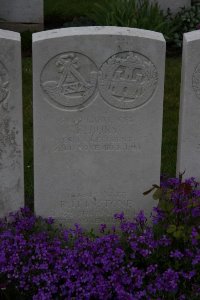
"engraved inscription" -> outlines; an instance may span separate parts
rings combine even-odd
[[[91,151],[96,152],[103,152],[101,151],[110,152],[140,152],[141,146],[139,142],[135,140],[134,136],[131,136],[128,130],[122,132],[120,126],[116,126],[118,125],[110,119],[108,123],[105,123],[105,119],[99,116],[99,122],[94,123],[89,122],[93,120],[87,119],[75,119],[73,123],[68,123],[68,131],[70,133],[57,138],[54,142],[54,152],[63,152],[76,151],[87,152]],[[123,121],[127,126],[127,122],[123,120]]]
[[[192,79],[192,86],[195,93],[198,98],[200,98],[200,63],[196,68],[193,74]]]
[[[100,93],[105,101],[112,106],[122,109],[132,109],[142,105],[149,100],[152,96],[157,86],[158,76],[156,68],[152,62],[147,58],[139,53],[131,52],[122,52],[116,54],[111,57],[103,64],[99,73],[98,80],[99,87]]]
[[[94,94],[96,89],[97,81],[97,67],[91,59],[84,55],[79,53],[72,52],[68,52],[56,56],[51,59],[46,65],[43,70],[41,74],[41,86],[43,90],[48,96],[48,100],[59,108],[63,108],[67,110],[71,110],[81,108],[88,104],[90,99]]]
[[[70,191],[66,191],[66,197],[67,201],[64,199],[59,201],[59,204],[56,210],[52,210],[52,215],[58,214],[60,218],[72,219],[79,218],[79,219],[88,217],[97,218],[103,219],[108,218],[112,219],[113,215],[117,212],[123,211],[127,214],[134,210],[134,204],[133,200],[128,197],[128,193],[124,191],[120,191],[106,190],[100,193],[96,192],[97,193],[91,192],[85,192],[78,191],[74,192],[69,190]]]
[[[77,125],[81,123],[81,122],[89,124],[102,124],[100,123],[107,124],[105,123],[110,124],[113,122],[111,117],[105,114],[104,115],[100,114],[94,114],[90,116],[82,116],[76,119],[74,122]],[[135,123],[135,118],[134,116],[126,115],[120,115],[122,116],[118,116],[116,120],[115,118],[115,123],[119,126],[123,124],[130,124]],[[71,118],[70,120],[69,117],[62,117],[57,120],[56,124],[61,126],[72,123],[71,122]]]
[[[6,102],[5,101],[7,98],[9,94],[9,83],[8,72],[2,62],[0,62],[0,103]]]
[[[139,152],[141,148],[139,144],[134,141],[134,139],[130,137],[121,137],[114,138],[108,141],[106,139],[100,139],[96,141],[83,141],[79,136],[75,138],[70,136],[66,136],[66,137],[61,138],[61,140],[57,141],[56,145],[54,149],[55,152],[66,152],[73,151],[90,152],[88,151],[97,152],[103,152],[101,151],[110,152]]]

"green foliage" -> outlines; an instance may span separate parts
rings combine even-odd
[[[172,235],[175,239],[180,239],[185,237],[184,228],[184,226],[177,226],[173,224],[170,224],[167,229],[167,233]]]
[[[167,174],[174,177],[176,171],[177,147],[178,126],[179,112],[180,87],[181,77],[181,57],[168,57],[166,61],[165,86],[164,108],[163,117],[163,124],[162,147],[162,163],[161,174]]]
[[[60,27],[63,23],[70,22],[74,19],[85,16],[87,11],[91,11],[91,8],[93,5],[94,0],[55,0],[44,0],[44,13],[45,23],[50,23],[58,25]],[[101,3],[101,0],[95,0],[100,3]]]
[[[27,58],[23,58],[22,63],[22,68],[23,74],[22,72],[23,80],[23,108],[24,142],[24,158],[25,188],[25,192],[26,204],[32,207],[33,205],[33,129],[32,102],[32,62],[31,60],[28,56]]]
[[[170,39],[174,31],[174,25],[172,21],[168,19],[160,9],[157,3],[151,3],[147,0],[102,0],[101,3],[94,3],[93,9],[91,13],[87,13],[88,17],[89,17],[98,25],[113,26],[132,27],[139,28],[161,32],[164,34],[166,39]]]
[[[62,27],[74,27],[89,26],[95,26],[96,24],[85,16],[81,16],[79,17],[74,17],[72,20],[72,21],[65,22]]]
[[[199,28],[200,18],[200,4],[193,5],[190,9],[186,8],[182,8],[182,10],[174,16],[169,14],[165,15],[160,10],[158,5],[148,0],[78,0],[44,0],[44,7],[45,25],[49,28],[59,28],[64,25],[64,27],[75,26],[104,25],[143,28],[144,29],[157,31],[163,33],[169,45],[179,49],[182,45],[182,36],[184,32],[188,32]],[[94,22],[93,24],[90,19]]]
[[[163,184],[154,191],[153,197],[159,200],[158,208],[163,217],[164,215],[163,221],[159,222],[159,228],[156,229],[157,232],[166,232],[173,238],[178,241],[181,240],[186,242],[192,231],[192,228],[198,224],[200,220],[199,213],[199,196],[198,189],[196,195],[195,193],[197,186],[196,182],[193,181],[193,179],[183,182],[182,179],[182,174],[180,174],[179,179],[176,179],[176,181],[172,182],[169,181],[167,184]]]
[[[30,50],[32,47],[32,32],[28,31],[23,32],[21,33],[22,45],[22,51],[30,51]]]
[[[200,29],[200,5],[193,5],[190,9],[182,8],[180,12],[178,12],[174,18],[172,18],[175,25],[176,23],[176,30],[173,35],[173,41],[176,47],[182,47],[183,32],[184,33],[189,32],[198,29]]]

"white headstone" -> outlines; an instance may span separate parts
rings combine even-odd
[[[180,108],[179,125],[178,153],[177,164],[177,174],[185,171],[185,177],[195,176],[200,181],[200,30],[195,31],[184,34],[183,44],[182,73],[181,96]]]
[[[0,0],[0,26],[14,27],[13,28],[13,30],[26,29],[30,28],[31,29],[38,29],[42,30],[43,26],[43,0]]]
[[[0,30],[0,217],[2,217],[9,212],[15,210],[24,205],[24,193],[23,170],[23,148],[22,125],[22,91],[21,68],[21,42],[19,33],[9,32],[11,31]]]
[[[162,10],[165,12],[169,11],[168,10],[169,8],[172,13],[176,13],[181,10],[182,7],[190,8],[191,4],[191,0],[149,0],[152,2],[157,2]]]
[[[55,30],[33,34],[33,69],[34,109],[34,153],[35,209],[36,213],[45,216],[52,216],[70,224],[77,222],[88,228],[104,222],[109,223],[113,218],[114,213],[124,211],[127,216],[133,216],[140,208],[149,212],[154,204],[152,197],[144,197],[143,192],[154,184],[159,182],[160,170],[162,123],[164,71],[165,59],[165,42],[162,34],[138,29],[110,27],[86,27]]]

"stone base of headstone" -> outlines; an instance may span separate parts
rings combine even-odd
[[[44,17],[43,14],[43,0],[16,0],[18,1],[10,0],[0,0],[0,28],[14,31],[21,32],[28,30],[35,31],[41,31],[43,28]]]
[[[30,31],[33,32],[37,31],[41,31],[45,28],[44,27],[43,23],[38,24],[36,23],[24,23],[6,22],[0,22],[0,29],[4,29],[13,31],[18,32]]]

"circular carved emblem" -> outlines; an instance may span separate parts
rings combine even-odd
[[[1,103],[5,100],[6,100],[7,97],[9,93],[9,83],[8,72],[3,64],[3,63],[0,62],[0,103]]]
[[[80,108],[88,103],[94,93],[96,89],[97,81],[97,68],[95,64],[86,56],[82,54],[73,52],[67,52],[56,56],[49,60],[42,71],[40,80],[42,89],[48,96],[48,100],[58,107],[66,109],[75,109]]]
[[[122,109],[130,109],[135,108],[143,104],[149,100],[153,94],[157,86],[158,76],[156,68],[152,62],[149,59],[142,55],[134,52],[123,52],[115,54],[111,57],[103,64],[99,73],[99,77],[98,79],[100,92],[105,101],[112,106]]]
[[[200,98],[200,63],[196,68],[193,74],[192,81],[192,86],[194,90],[197,97]]]

